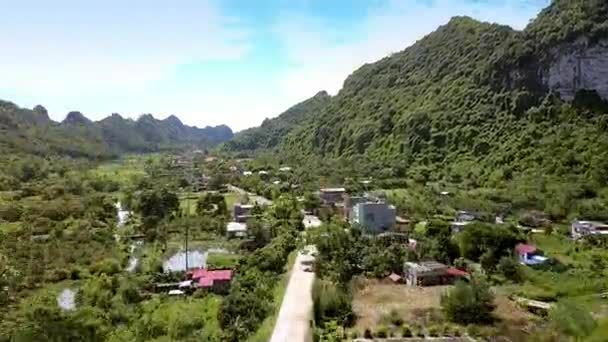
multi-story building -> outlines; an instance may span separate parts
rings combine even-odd
[[[349,214],[349,221],[353,224],[359,224],[367,233],[376,234],[382,233],[390,230],[394,227],[396,220],[396,208],[392,205],[387,204],[386,202],[377,200],[375,201],[367,200],[354,204]]]

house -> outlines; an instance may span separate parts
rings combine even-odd
[[[545,263],[549,258],[544,257],[536,247],[532,245],[526,244],[521,244],[521,243],[516,246],[515,250],[518,255],[520,263],[524,265],[536,265]]]
[[[254,207],[254,205],[248,204],[238,204],[238,203],[234,205],[233,212],[233,218],[235,222],[244,223],[249,219],[252,217],[251,212]]]
[[[305,228],[305,229],[314,228],[321,226],[322,224],[321,220],[316,216],[312,215],[305,214],[302,222]]]
[[[322,188],[319,192],[319,197],[323,205],[333,205],[344,202],[344,196],[346,193],[346,188]]]
[[[202,289],[208,289],[216,293],[226,293],[229,289],[232,278],[232,270],[215,270],[197,269],[192,271],[188,272],[188,278],[195,283],[197,288]]]
[[[292,170],[292,168],[287,166],[286,166],[279,168],[279,171],[282,172],[288,172]]]
[[[587,236],[596,235],[608,235],[608,224],[597,222],[591,221],[577,220],[572,223],[571,228],[571,235],[573,239],[579,239]]]
[[[244,171],[243,174],[243,176],[250,176],[254,174],[250,171]]]
[[[227,236],[230,238],[242,237],[246,237],[247,235],[247,227],[246,223],[236,222],[229,222],[226,228]]]
[[[461,210],[457,212],[455,219],[452,223],[451,225],[453,233],[458,233],[464,230],[465,227],[470,224],[476,220],[477,220],[477,215],[474,213],[467,211]]]
[[[396,208],[382,201],[374,202],[369,201],[358,203],[352,207],[349,216],[349,221],[353,224],[360,224],[366,232],[376,234],[388,231],[394,227],[396,220]]]
[[[451,267],[435,261],[427,261],[418,263],[410,262],[405,262],[404,267],[404,275],[405,281],[408,286],[429,286],[438,285],[453,284],[456,280],[464,278],[469,275],[467,272]]]

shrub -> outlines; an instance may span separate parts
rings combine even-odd
[[[473,324],[471,324],[466,327],[466,329],[467,335],[471,337],[475,337],[480,335],[480,332],[479,327]]]
[[[379,326],[376,332],[375,337],[382,338],[386,338],[388,335],[388,330],[386,326],[380,325],[382,326]]]
[[[364,338],[368,339],[372,339],[373,337],[371,330],[368,328],[366,328],[364,332]]]
[[[404,322],[402,318],[396,310],[392,310],[390,313],[390,321],[393,325],[397,326],[401,326],[403,323]]]
[[[407,326],[404,325],[402,328],[402,337],[412,337],[412,333],[411,329]]]
[[[523,278],[523,273],[520,266],[514,258],[510,256],[505,256],[500,259],[497,267],[497,271],[504,275],[506,279],[516,282],[520,282]]]
[[[435,327],[430,327],[429,330],[429,336],[434,337],[438,337],[439,335],[438,329]]]
[[[441,297],[441,304],[444,313],[447,319],[453,322],[460,323],[484,323],[491,322],[493,318],[492,313],[494,309],[494,296],[486,283],[479,279],[474,278],[468,283],[461,281],[457,282],[454,287]]]
[[[350,339],[354,340],[355,339],[359,338],[359,332],[356,330],[352,330],[354,331],[351,331],[350,335]]]

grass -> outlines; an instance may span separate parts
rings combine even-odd
[[[124,185],[128,184],[134,177],[142,176],[145,175],[144,166],[144,161],[143,157],[132,156],[126,157],[120,160],[101,164],[95,169],[90,172],[97,176],[110,178]]]
[[[20,231],[24,228],[22,223],[20,222],[16,222],[14,223],[6,223],[0,224],[0,235],[5,234],[10,234],[15,233]]]
[[[205,193],[201,192],[185,192],[179,194],[180,204],[180,210],[192,216],[196,215],[196,208],[198,199]]]
[[[230,210],[233,208],[234,204],[238,203],[240,201],[241,197],[239,194],[233,192],[229,192],[225,194],[224,195],[224,196],[226,203],[228,209]]]
[[[211,269],[234,269],[238,264],[242,256],[237,254],[210,253],[207,258],[207,267]]]
[[[293,267],[297,255],[297,251],[294,251],[288,255],[288,261],[286,265],[286,272],[281,277],[273,289],[273,303],[272,314],[267,317],[262,323],[262,324],[255,333],[247,339],[247,342],[266,342],[270,340],[281,306],[283,297],[284,297],[289,280],[290,275],[290,271]]]

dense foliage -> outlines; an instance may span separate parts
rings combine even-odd
[[[317,108],[294,126],[274,132],[263,131],[281,142],[277,146],[279,160],[293,165],[305,165],[307,170],[315,170],[320,176],[369,176],[386,180],[407,177],[422,182],[442,180],[465,187],[495,186],[543,178],[550,182],[556,177],[578,184],[592,184],[596,188],[607,186],[608,141],[604,133],[608,122],[608,105],[592,91],[581,91],[573,103],[566,103],[548,89],[542,79],[551,62],[549,52],[582,36],[590,38],[591,45],[606,34],[606,2],[600,1],[577,1],[555,1],[546,9],[523,31],[515,31],[505,26],[478,22],[470,18],[459,16],[403,51],[362,67],[346,79],[343,89],[322,108]],[[268,148],[275,146],[252,140],[247,148]],[[226,147],[242,152],[235,144],[227,143]],[[275,121],[288,123],[279,117]]]

